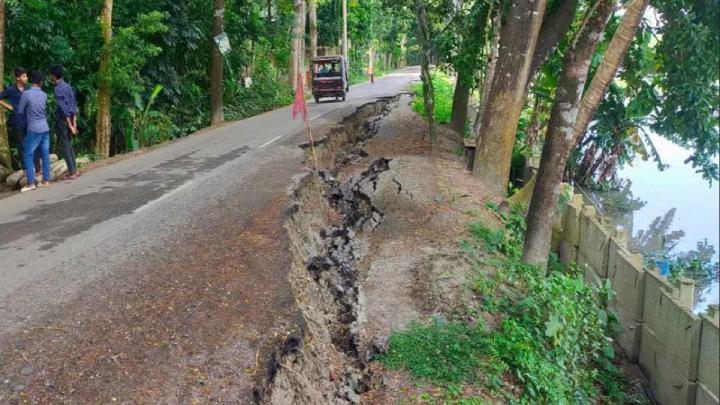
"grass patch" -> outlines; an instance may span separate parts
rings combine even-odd
[[[451,118],[453,98],[454,86],[449,76],[443,72],[435,71],[432,76],[432,80],[435,93],[435,119],[438,124],[449,124]],[[413,85],[412,89],[415,94],[412,106],[413,110],[425,118],[426,115],[424,105],[424,98],[423,96],[422,83]]]
[[[523,264],[520,260],[525,224],[521,209],[516,207],[502,216],[505,226],[495,230],[477,222],[468,224],[468,237],[460,244],[476,268],[493,268],[493,272],[477,272],[469,284],[482,303],[480,310],[497,321],[498,326],[492,330],[465,318],[425,324],[413,324],[410,328],[391,337],[389,351],[381,359],[389,368],[405,368],[414,378],[439,384],[469,384],[482,387],[511,403],[532,404],[541,403],[564,404],[621,403],[631,400],[624,394],[626,383],[612,361],[615,355],[611,339],[619,330],[616,317],[605,309],[612,296],[611,285],[586,285],[581,269],[573,265],[566,269],[553,258],[547,275],[534,267]],[[477,313],[471,318],[483,320]]]
[[[392,335],[390,339],[390,349],[381,359],[390,368],[406,368],[415,376],[419,378],[448,383],[454,383],[471,381],[477,378],[481,363],[479,356],[481,349],[485,346],[482,341],[484,331],[464,323],[452,322],[445,323],[436,321],[428,324],[413,323],[408,330]]]

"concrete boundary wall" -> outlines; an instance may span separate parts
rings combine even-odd
[[[564,264],[574,262],[583,267],[586,282],[603,282],[608,279],[615,290],[615,296],[609,306],[618,316],[623,332],[616,340],[630,360],[638,364],[647,379],[654,398],[660,405],[720,405],[720,352],[720,336],[717,318],[699,317],[691,313],[694,286],[690,283],[683,283],[680,288],[676,288],[654,270],[643,268],[643,256],[631,253],[627,247],[627,236],[607,228],[603,219],[591,205],[584,205],[582,195],[575,195],[561,216],[555,221],[556,227],[553,232],[553,246]]]

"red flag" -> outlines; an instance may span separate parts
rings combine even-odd
[[[295,98],[292,113],[293,119],[295,119],[301,115],[303,120],[307,120],[307,110],[306,103],[304,95],[304,88],[302,80],[302,74],[298,73],[296,88]]]

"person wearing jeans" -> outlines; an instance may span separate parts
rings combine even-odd
[[[15,84],[7,87],[0,94],[0,100],[7,100],[11,106],[5,105],[6,109],[13,111],[8,124],[9,134],[13,143],[18,148],[20,161],[23,171],[25,168],[23,158],[23,145],[26,131],[25,124],[25,120],[23,116],[17,112],[21,96],[27,86],[28,78],[27,70],[22,67],[18,67],[14,69],[14,73],[16,80]],[[40,169],[40,155],[38,150],[35,155],[34,160],[36,171]]]
[[[72,141],[71,137],[77,134],[77,126],[76,115],[78,111],[76,98],[74,91],[70,85],[63,80],[63,68],[58,65],[50,67],[50,75],[55,87],[55,98],[57,106],[55,113],[57,136],[62,148],[64,156],[68,169],[67,179],[76,179],[79,175],[76,165],[76,159],[72,145]]]
[[[27,130],[23,145],[23,161],[26,169],[27,185],[21,189],[22,192],[34,190],[37,187],[35,183],[35,168],[33,162],[33,157],[35,152],[38,147],[40,148],[42,164],[42,179],[41,186],[48,186],[50,174],[49,147],[50,142],[49,137],[49,126],[47,120],[46,112],[48,96],[41,88],[44,77],[42,72],[33,70],[30,80],[33,86],[29,89],[24,91],[19,102],[17,113],[24,117]]]
[[[22,191],[29,191],[35,188],[35,166],[33,162],[34,152],[39,148],[41,158],[42,172],[42,179],[41,186],[49,186],[50,168],[49,150],[50,148],[50,139],[49,130],[44,132],[35,132],[28,130],[25,137],[23,149],[24,150],[23,157],[24,164],[26,168],[26,172],[28,184]]]

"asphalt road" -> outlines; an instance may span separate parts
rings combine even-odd
[[[272,112],[205,131],[140,155],[85,172],[80,179],[0,200],[0,403],[18,403],[24,400],[42,403],[205,403],[209,398],[222,403],[246,403],[253,382],[258,380],[259,358],[272,337],[286,333],[293,325],[292,299],[287,279],[287,241],[282,224],[288,189],[296,176],[306,171],[298,144],[306,138],[302,121],[292,121],[290,106]],[[418,78],[418,70],[411,68],[351,88],[347,102],[308,102],[313,127],[337,122],[374,97],[396,95]]]

